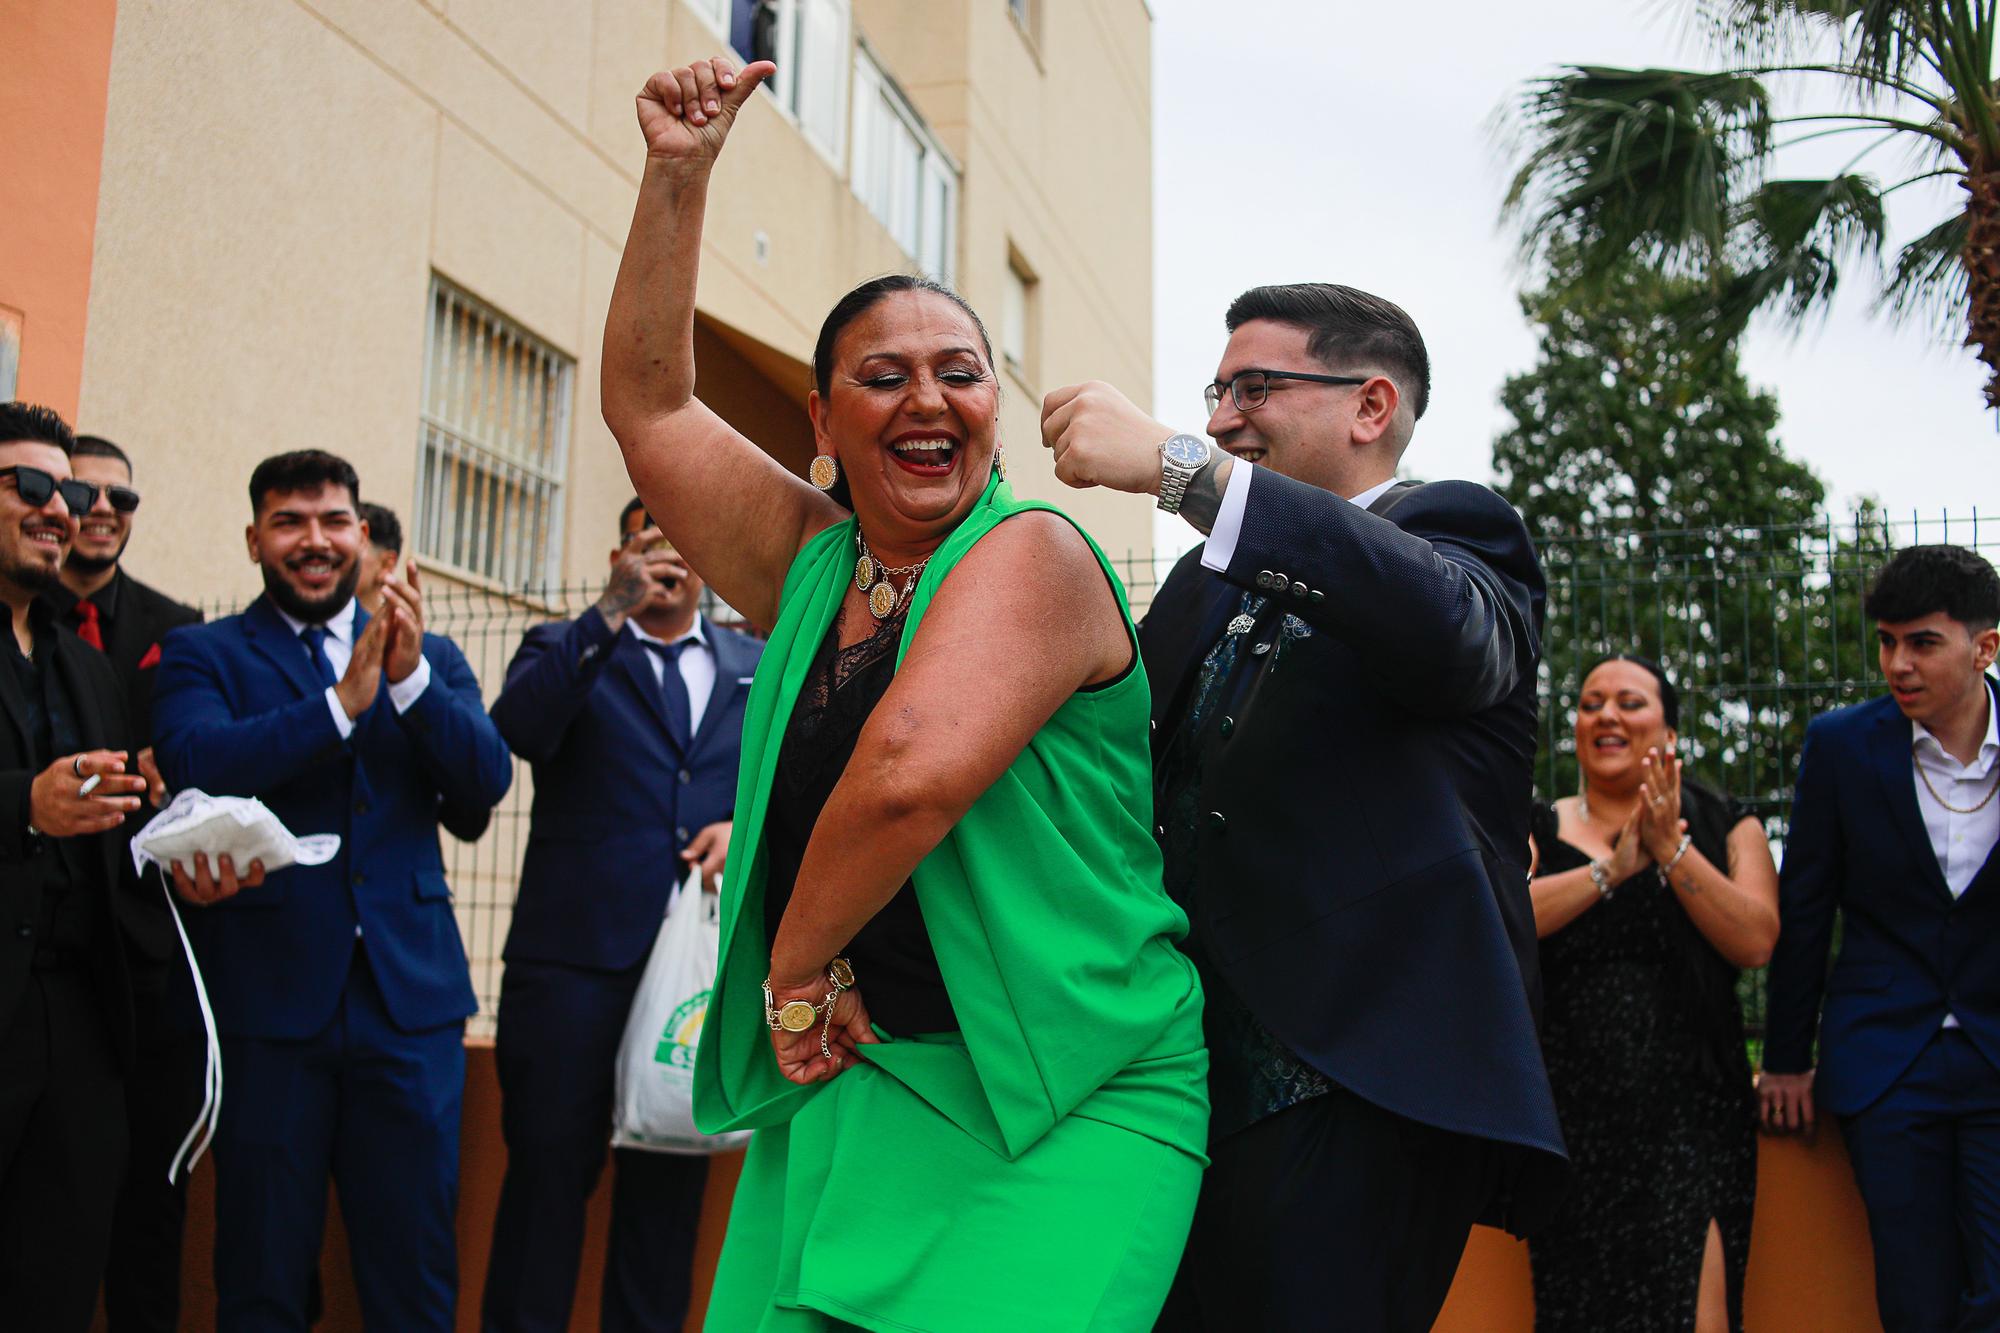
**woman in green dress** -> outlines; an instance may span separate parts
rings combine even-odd
[[[694,398],[694,291],[707,186],[724,138],[769,65],[713,61],[654,76],[637,102],[649,156],[605,331],[602,407],[649,514],[721,597],[772,634],[748,702],[732,853],[724,886],[721,963],[696,1062],[696,1117],[704,1131],[755,1128],[709,1308],[710,1330],[1137,1330],[1150,1328],[1169,1286],[1193,1214],[1207,1120],[1198,981],[1177,948],[1186,920],[1164,893],[1151,825],[1147,687],[1122,589],[1095,544],[1050,506],[1016,500],[997,467],[998,388],[985,329],[959,297],[926,280],[895,276],[862,285],[834,307],[814,352],[812,486],[800,481]]]

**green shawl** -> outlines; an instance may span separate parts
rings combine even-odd
[[[890,1041],[866,1049],[870,1061],[987,1148],[1012,1162],[1073,1113],[1127,1129],[1205,1160],[1206,1107],[1189,1108],[1204,1082],[1200,989],[1193,967],[1175,947],[1188,922],[1162,888],[1160,852],[1152,834],[1148,688],[1134,638],[1134,666],[1114,683],[1073,694],[912,875],[915,891],[962,1029],[963,1042]],[[695,1118],[704,1133],[782,1124],[831,1084],[799,1087],[781,1077],[771,1051],[760,985],[767,973],[764,821],[786,723],[852,576],[855,522],[852,518],[809,540],[787,574],[778,618],[747,702],[733,845],[722,891],[720,965],[695,1064]],[[1010,515],[1053,506],[1019,499],[996,477],[968,516],[936,552],[913,594],[898,664],[940,584],[975,542]],[[1094,541],[1093,550],[1131,626],[1125,592]]]

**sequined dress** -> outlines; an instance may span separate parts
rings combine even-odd
[[[1537,1333],[1675,1333],[1693,1328],[1708,1222],[1715,1220],[1722,1240],[1731,1328],[1739,1333],[1756,1175],[1755,1103],[1735,985],[1737,972],[1701,937],[1655,868],[1648,867],[1615,886],[1611,897],[1542,941],[1545,1057],[1573,1167],[1575,1184],[1555,1220],[1530,1238]],[[1698,848],[1716,866],[1727,865],[1727,832],[1745,813],[1721,798],[1684,783],[1683,806]],[[1532,820],[1543,876],[1589,864],[1590,856],[1560,839],[1554,807],[1538,806]]]

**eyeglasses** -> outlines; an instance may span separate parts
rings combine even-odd
[[[1271,380],[1294,380],[1328,384],[1353,386],[1367,383],[1369,377],[1342,376],[1260,369],[1248,369],[1240,372],[1229,380],[1212,382],[1204,388],[1204,400],[1211,415],[1217,410],[1225,389],[1238,410],[1244,412],[1254,411],[1266,402],[1272,387]]]
[[[99,493],[99,486],[72,478],[58,481],[53,475],[40,469],[24,465],[0,468],[0,477],[12,476],[22,501],[35,509],[46,505],[51,497],[59,491],[70,514],[79,517],[94,507]],[[131,493],[135,509],[137,501],[136,493]]]

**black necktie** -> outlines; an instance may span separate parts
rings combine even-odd
[[[685,682],[678,668],[678,656],[695,641],[685,638],[670,644],[649,640],[643,641],[646,648],[661,658],[660,690],[669,726],[676,740],[685,748],[692,734],[691,705]]]
[[[300,635],[305,644],[317,675],[323,686],[334,686],[338,681],[324,647],[328,632],[324,626],[310,625],[301,630]]]

